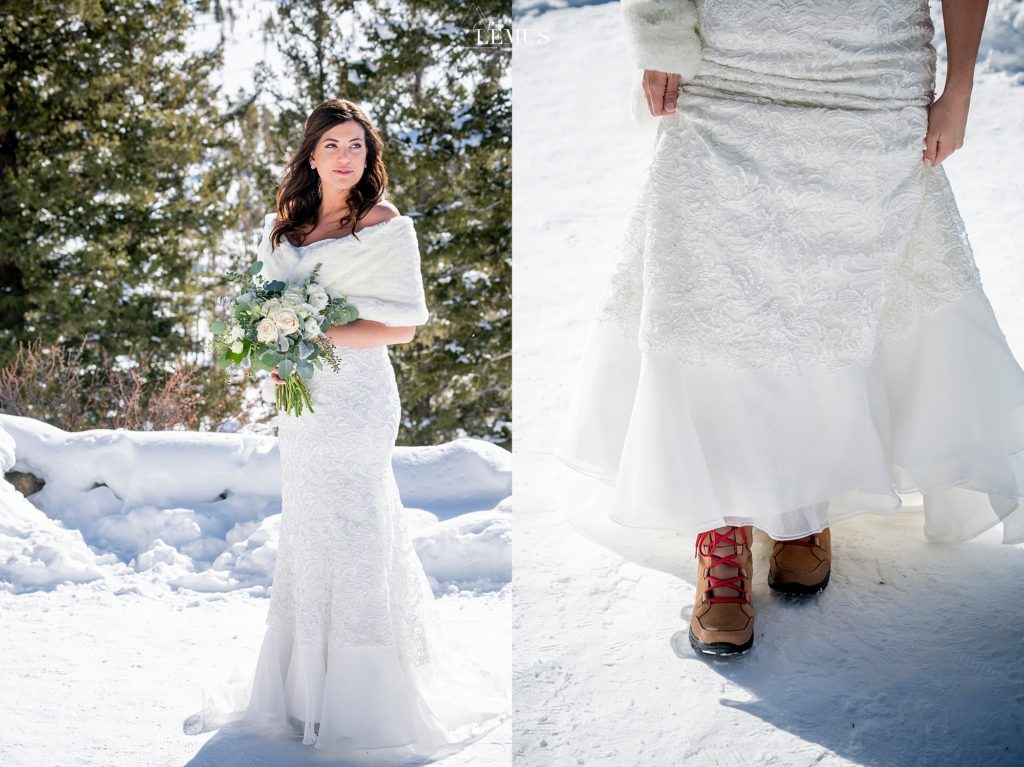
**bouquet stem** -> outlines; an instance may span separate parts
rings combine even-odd
[[[314,413],[308,388],[305,382],[294,372],[284,379],[284,384],[275,385],[275,403],[279,412],[292,414],[299,417],[305,407],[310,413]]]

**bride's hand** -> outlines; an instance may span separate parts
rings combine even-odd
[[[926,166],[939,164],[956,150],[962,147],[965,135],[970,99],[970,95],[957,92],[944,91],[942,95],[929,107],[926,146],[923,156],[923,161]]]
[[[643,75],[643,88],[651,116],[660,116],[675,113],[678,94],[680,75],[646,69]]]
[[[278,366],[275,366],[271,372],[270,378],[274,381],[275,385],[282,385],[286,383],[284,379],[281,379],[278,375]]]

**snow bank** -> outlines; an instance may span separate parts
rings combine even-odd
[[[512,571],[511,540],[511,499],[507,498],[500,503],[496,511],[472,512],[441,522],[421,535],[414,537],[414,545],[436,592],[446,590],[454,587],[479,591],[497,590],[511,581]]]
[[[979,58],[990,71],[1002,71],[1017,74],[1017,83],[1024,83],[1024,0],[994,0],[989,7],[979,53]]]
[[[280,469],[276,438],[251,434],[98,430],[70,433],[33,419],[0,414],[0,458],[5,470],[28,472],[46,481],[28,502],[6,481],[0,482],[0,588],[19,592],[114,575],[144,574],[146,581],[204,592],[223,592],[238,589],[265,590],[271,583],[276,557],[280,515]],[[396,448],[393,464],[416,546],[437,589],[488,590],[501,587],[511,577],[510,534],[511,454],[483,440],[462,439],[437,446]]]
[[[497,501],[512,494],[512,460],[511,453],[490,443],[479,440],[463,438],[436,446],[396,448],[393,463],[403,502],[407,506],[429,510],[443,519],[458,514],[493,507]]]
[[[139,432],[99,429],[70,433],[33,419],[0,414],[0,429],[12,436],[16,444],[17,468],[45,478],[47,485],[34,500],[44,507],[76,506],[85,495],[103,487],[103,496],[128,506],[148,503],[161,506],[213,502],[237,494],[273,497],[279,493],[280,473],[274,438],[256,435],[176,431]]]
[[[102,560],[95,555],[85,543],[80,533],[64,529],[33,506],[7,482],[0,484],[0,589],[17,593],[38,589],[47,589],[64,582],[86,582],[103,576],[99,567]]]
[[[64,529],[37,509],[7,482],[0,483],[0,589],[17,593],[37,589],[45,589],[63,581],[84,582],[101,577],[100,562],[86,544],[80,533]],[[16,443],[10,435],[0,429],[0,469],[4,474],[15,467]]]
[[[977,59],[979,71],[1005,72],[1014,75],[1017,83],[1024,83],[1024,0],[992,0],[989,5]],[[947,54],[943,28],[941,2],[931,0],[930,6],[936,29],[935,45],[940,61],[944,64]],[[936,89],[941,93],[943,74],[940,70]]]

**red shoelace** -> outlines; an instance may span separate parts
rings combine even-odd
[[[745,527],[731,527],[727,533],[719,533],[713,529],[697,535],[695,549],[695,556],[699,555],[704,542],[708,543],[711,562],[705,575],[709,583],[708,592],[719,593],[717,589],[724,586],[732,589],[740,595],[736,597],[706,596],[706,601],[713,603],[747,603],[747,593],[742,585],[746,578],[742,566],[734,559],[740,552],[740,545],[749,545]],[[718,565],[726,565],[734,567],[739,571],[737,575],[727,578],[719,578],[711,574],[711,570]],[[733,553],[723,556],[716,555],[716,549],[721,542],[735,547]],[[735,538],[738,533],[742,541]]]

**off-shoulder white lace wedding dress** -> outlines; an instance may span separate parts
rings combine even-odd
[[[1024,377],[990,308],[944,168],[922,165],[929,106],[934,98],[936,57],[928,0],[633,0],[625,6],[641,67],[696,73],[680,90],[676,113],[659,118],[652,160],[625,230],[609,291],[583,356],[580,382],[559,456],[578,472],[568,494],[572,518],[605,543],[623,535],[599,522],[693,534],[725,524],[757,526],[777,539],[799,538],[854,514],[892,512],[909,496],[923,501],[926,536],[938,541],[961,541],[1001,522],[1005,542],[1024,542]],[[702,52],[689,56],[696,18]]]
[[[398,749],[422,755],[467,735],[474,725],[501,712],[504,703],[499,683],[463,659],[454,667],[435,615],[433,594],[402,520],[402,505],[390,461],[400,419],[400,399],[386,346],[362,349],[337,347],[340,371],[318,370],[308,386],[315,412],[277,417],[282,479],[282,514],[279,545],[264,638],[245,717],[246,721],[301,729],[304,743],[332,749]],[[266,278],[302,281],[317,263],[322,263],[319,279],[330,294],[347,296],[363,317],[393,325],[421,324],[428,318],[419,271],[419,255],[412,219],[403,216],[366,228],[352,236],[295,247],[285,240],[271,253],[268,236],[275,216],[268,215],[259,254]]]

